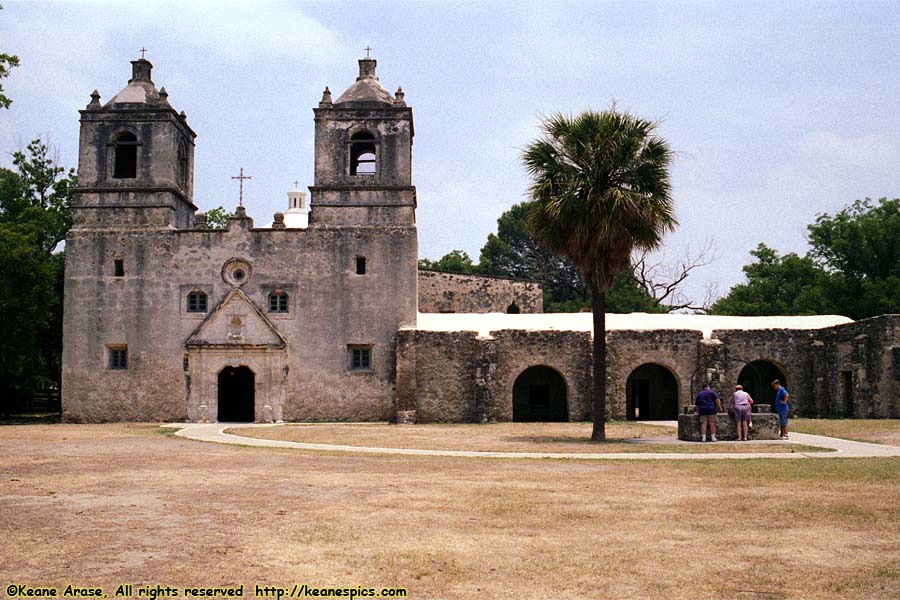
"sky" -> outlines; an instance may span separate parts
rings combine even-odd
[[[679,225],[655,258],[671,265],[711,240],[718,259],[693,273],[684,291],[698,299],[711,282],[723,293],[744,279],[740,268],[752,259],[748,252],[762,242],[782,252],[806,252],[806,226],[822,213],[832,214],[856,199],[900,196],[900,2],[346,2],[5,2],[0,12],[0,51],[18,55],[22,64],[1,84],[14,103],[0,114],[0,166],[12,163],[9,153],[38,136],[58,147],[60,164],[77,166],[78,117],[96,87],[105,103],[126,84],[141,47],[154,66],[153,79],[198,134],[195,158],[195,202],[201,210],[237,205],[237,182],[230,179],[241,168],[254,179],[245,182],[245,206],[259,226],[287,207],[287,192],[297,180],[303,188],[313,184],[313,112],[327,84],[337,96],[354,82],[364,47],[372,46],[381,82],[392,92],[402,85],[414,114],[413,183],[418,187],[419,256],[435,259],[456,248],[468,252],[475,261],[503,211],[527,198],[528,177],[521,165],[520,150],[539,135],[542,116],[615,106],[654,121],[677,154],[670,170]]]

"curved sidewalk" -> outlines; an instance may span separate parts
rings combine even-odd
[[[389,448],[309,443],[251,438],[225,433],[225,429],[236,427],[275,427],[281,424],[241,424],[211,423],[207,424],[173,423],[162,426],[169,428],[180,428],[175,435],[193,440],[246,446],[369,454],[450,457],[513,459],[629,460],[701,460],[770,458],[775,459],[810,458],[900,457],[900,447],[859,442],[817,435],[791,433],[791,441],[779,443],[814,446],[831,449],[831,452],[766,453],[768,452],[690,454],[686,453],[556,453],[532,452],[499,452]],[[716,442],[722,444],[737,442]]]

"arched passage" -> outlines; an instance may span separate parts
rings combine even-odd
[[[247,366],[241,366],[236,368],[228,366],[218,373],[218,413],[217,420],[221,422],[253,422],[255,418],[255,375]]]
[[[743,386],[744,391],[748,392],[756,404],[767,404],[771,406],[771,411],[775,410],[774,404],[776,392],[771,385],[772,380],[778,379],[784,387],[788,387],[785,373],[780,367],[772,362],[764,360],[756,360],[747,364],[740,372],[737,383]]]
[[[533,366],[523,371],[516,380],[513,387],[513,422],[563,422],[568,420],[567,391],[566,383],[562,375],[552,368],[544,366]]]
[[[629,376],[626,385],[626,398],[627,418],[631,420],[674,420],[678,418],[678,385],[674,374],[667,368],[658,364],[648,363],[640,366],[633,370]]]

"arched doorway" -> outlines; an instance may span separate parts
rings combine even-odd
[[[233,367],[224,367],[218,375],[218,414],[217,418],[219,422],[253,422],[255,418],[255,391],[254,387],[255,379],[254,373],[247,366]]]
[[[737,383],[743,386],[744,391],[748,392],[756,404],[769,404],[773,413],[775,409],[774,404],[776,392],[771,385],[772,380],[778,379],[784,387],[788,387],[785,373],[780,367],[772,362],[764,360],[755,360],[745,365],[739,374]]]
[[[507,309],[507,314],[520,314],[520,309],[517,304],[514,302],[508,306]]]
[[[678,418],[678,383],[673,373],[667,368],[658,364],[648,363],[640,366],[633,370],[629,376],[626,385],[626,412],[628,420],[674,420]]]
[[[567,391],[566,382],[561,374],[552,368],[544,366],[534,366],[523,371],[516,380],[513,387],[513,422],[568,422]]]

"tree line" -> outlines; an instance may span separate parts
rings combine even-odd
[[[834,214],[821,214],[807,228],[810,251],[802,256],[795,253],[782,254],[762,242],[751,253],[751,262],[742,268],[746,280],[734,286],[722,297],[686,298],[682,285],[695,269],[715,260],[715,248],[708,243],[696,253],[673,264],[649,264],[647,253],[634,254],[631,265],[617,274],[607,295],[607,311],[619,313],[636,312],[661,313],[680,311],[743,316],[839,314],[855,319],[900,312],[900,199],[858,200]],[[590,295],[579,271],[565,258],[552,254],[535,241],[528,227],[528,216],[534,200],[514,205],[499,217],[496,233],[489,234],[476,264],[464,250],[453,250],[437,260],[420,259],[419,267],[446,271],[518,278],[540,282],[544,287],[545,312],[575,312],[591,308]]]

